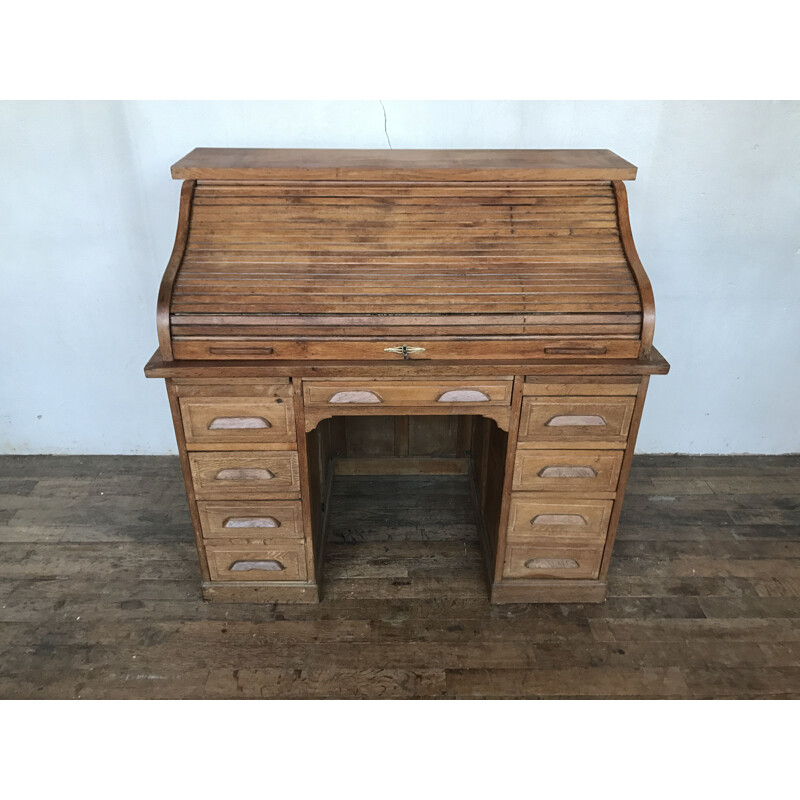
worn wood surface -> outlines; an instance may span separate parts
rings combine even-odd
[[[160,352],[164,359],[168,361],[173,358],[170,325],[170,308],[174,281],[183,260],[190,223],[192,210],[192,202],[196,181],[186,180],[182,186],[177,231],[172,253],[160,285],[157,304],[157,328]]]
[[[651,351],[655,324],[655,312],[654,297],[651,283],[640,260],[633,241],[627,197],[627,191],[623,182],[616,179],[612,184],[616,200],[621,242],[628,263],[634,276],[640,295],[642,306],[642,320],[640,357],[647,357]]]
[[[464,362],[443,360],[434,362],[415,359],[377,363],[368,361],[324,362],[317,363],[291,359],[272,362],[242,360],[235,362],[201,360],[174,362],[166,362],[158,352],[154,353],[144,368],[145,375],[150,378],[209,379],[268,377],[272,381],[291,375],[295,377],[362,377],[385,378],[389,377],[412,378],[469,378],[474,375],[495,376],[518,373],[533,376],[541,375],[551,377],[557,373],[564,376],[612,376],[667,374],[671,367],[657,349],[653,348],[649,357],[644,359],[596,359],[589,362],[555,358],[547,360],[530,357],[510,361],[507,357],[481,362],[475,361],[465,366]]]
[[[193,539],[178,459],[143,457],[36,457],[0,457],[0,698],[472,698],[644,697],[649,698],[800,698],[800,457],[635,457],[609,574],[609,599],[602,605],[489,605],[465,477],[337,477],[330,512],[330,539],[320,605],[211,604],[201,601]]]
[[[567,150],[479,149],[468,150],[382,149],[326,149],[196,148],[171,167],[172,177],[178,179],[251,180],[369,180],[375,179],[424,180],[448,179],[453,180],[631,180],[636,178],[636,167],[608,150],[596,149]]]
[[[607,150],[395,150],[200,149],[173,165],[172,174],[185,180],[175,251],[164,276],[159,301],[159,342],[163,360],[374,361],[389,363],[399,358],[467,361],[572,357],[596,360],[634,359],[651,353],[654,313],[650,284],[633,246],[623,180],[635,178],[635,167]]]
[[[363,322],[352,323],[352,315],[459,314],[516,315],[501,322],[515,333],[554,333],[551,320],[525,320],[524,315],[561,314],[555,324],[569,334],[614,333],[639,339],[642,310],[638,290],[621,245],[613,186],[608,182],[525,183],[511,190],[505,185],[438,184],[436,192],[427,184],[320,184],[300,182],[293,184],[202,184],[196,188],[187,248],[173,288],[171,311],[183,337],[202,333],[203,326],[217,327],[219,314],[301,315],[285,321],[287,335],[297,334],[294,325],[306,326],[304,315],[335,315],[320,324],[337,328],[334,333],[361,333]],[[268,321],[249,317],[224,323],[246,335],[255,335],[250,323],[269,325]],[[498,333],[482,320],[476,322],[489,333]],[[183,315],[188,313],[190,330],[183,330]],[[446,316],[436,324],[447,326]],[[572,326],[590,326],[584,332]]]

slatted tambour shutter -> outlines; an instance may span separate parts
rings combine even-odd
[[[476,337],[628,340],[639,341],[642,327],[642,303],[621,242],[616,197],[609,181],[463,182],[233,182],[200,180],[195,187],[185,252],[173,287],[170,319],[174,338],[187,342],[212,338],[258,341],[262,337],[393,337]]]

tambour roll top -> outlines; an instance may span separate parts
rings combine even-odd
[[[162,359],[376,360],[427,359],[452,361],[598,358],[635,359],[649,356],[654,318],[652,291],[632,242],[623,180],[635,178],[635,167],[608,151],[374,151],[197,149],[173,166],[173,177],[184,179],[177,242],[159,294],[159,339]]]

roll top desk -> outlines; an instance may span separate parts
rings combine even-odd
[[[347,454],[343,427],[371,417],[392,418],[399,432],[392,454],[408,454],[408,425],[446,416],[454,433],[454,454],[466,459],[492,602],[599,602],[605,598],[607,572],[650,374],[666,374],[669,365],[653,347],[654,309],[652,288],[633,246],[624,182],[635,178],[636,168],[607,150],[401,151],[196,149],[172,167],[172,176],[183,180],[176,242],[158,294],[158,349],[144,371],[166,381],[207,600],[316,603],[322,572],[328,498],[336,463]]]

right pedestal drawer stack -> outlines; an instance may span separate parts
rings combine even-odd
[[[549,378],[528,379],[524,385],[507,532],[503,577],[514,579],[568,579],[595,580],[600,575],[604,551],[641,379],[635,378],[597,378],[579,382]]]

